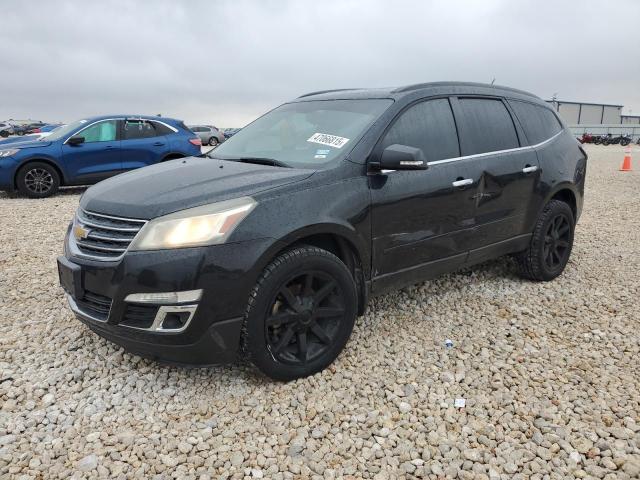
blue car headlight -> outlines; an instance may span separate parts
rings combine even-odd
[[[11,156],[18,152],[20,150],[19,149],[12,149],[6,149],[0,150],[0,158],[10,157]]]

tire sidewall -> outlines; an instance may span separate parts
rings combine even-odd
[[[248,310],[246,321],[247,348],[252,362],[264,373],[272,378],[285,381],[310,375],[324,369],[331,364],[343,349],[351,334],[357,313],[357,294],[355,282],[345,265],[336,257],[321,249],[305,249],[302,258],[287,259],[283,262],[278,261],[288,254],[281,255],[270,265],[276,265],[272,271],[268,266],[264,273],[271,272],[264,277],[264,283],[259,282],[255,297]],[[293,276],[304,270],[317,270],[330,274],[338,284],[344,296],[345,315],[332,345],[324,354],[304,365],[288,365],[275,360],[268,349],[266,338],[265,319],[272,302],[281,286]],[[294,250],[287,253],[297,253],[301,250]],[[321,253],[313,255],[314,250]]]
[[[553,279],[562,274],[566,266],[571,255],[573,245],[575,228],[575,222],[572,210],[565,202],[553,201],[546,210],[541,224],[536,232],[537,237],[536,242],[536,255],[539,271],[543,280],[548,281]],[[568,251],[563,262],[557,268],[553,269],[547,266],[544,256],[544,238],[551,222],[559,215],[563,215],[568,219],[570,226],[568,242]]]
[[[20,168],[16,180],[18,190],[23,194],[31,198],[46,198],[56,193],[60,185],[60,177],[55,168],[48,164],[43,162],[31,162]],[[53,185],[49,191],[41,193],[34,192],[28,189],[25,182],[25,176],[28,171],[35,168],[46,169],[51,174],[53,181]]]

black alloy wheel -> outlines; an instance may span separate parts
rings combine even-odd
[[[326,273],[319,271],[302,271],[281,287],[272,302],[272,306],[265,322],[265,332],[268,348],[275,359],[283,363],[294,365],[303,365],[326,353],[335,339],[342,319],[345,313],[344,296],[338,283]]]
[[[307,376],[322,370],[332,363],[343,349],[352,331],[358,307],[358,298],[356,284],[350,271],[340,259],[328,251],[308,245],[300,245],[279,255],[264,269],[249,298],[243,331],[242,348],[249,359],[265,374],[273,379],[286,381]]]
[[[573,244],[575,224],[573,211],[568,204],[560,200],[551,200],[544,208],[536,221],[529,245],[527,249],[514,255],[519,274],[525,278],[538,281],[550,281],[560,275],[564,270],[569,259]]]
[[[554,270],[560,266],[566,264],[567,258],[570,251],[571,222],[562,212],[553,218],[549,224],[545,236],[543,251],[545,262],[549,269]]]

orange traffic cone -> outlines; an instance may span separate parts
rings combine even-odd
[[[622,166],[621,165],[620,171],[632,171],[631,152],[629,148],[625,149],[625,154]]]

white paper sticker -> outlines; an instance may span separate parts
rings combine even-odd
[[[456,398],[454,401],[454,407],[457,408],[464,408],[466,404],[466,400],[463,398]]]
[[[306,141],[321,144],[326,145],[337,148],[341,148],[350,140],[347,138],[328,134],[320,133],[315,133]]]

